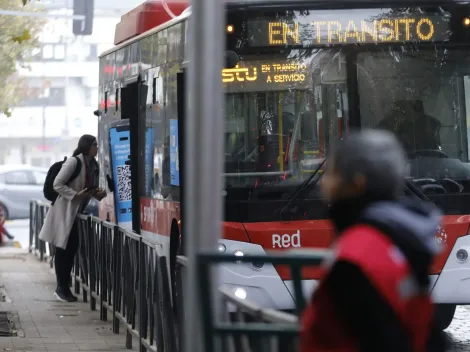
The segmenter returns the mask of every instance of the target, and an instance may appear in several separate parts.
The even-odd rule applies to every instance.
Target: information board
[[[413,10],[401,11],[397,9],[365,9],[363,10],[314,10],[292,11],[281,13],[260,15],[246,21],[246,42],[252,47],[287,46],[328,46],[340,44],[371,44],[409,42],[441,42],[449,39],[449,17],[444,14],[428,14]]]
[[[170,121],[170,176],[171,182],[170,180],[171,185],[175,186],[179,186],[179,155],[178,132],[178,120],[172,118]]]
[[[117,219],[118,224],[121,225],[132,222],[132,199],[131,176],[131,172],[130,165],[125,164],[130,154],[130,137],[129,126],[111,127],[110,130],[110,141],[113,172],[113,177],[115,190],[114,194]]]
[[[234,69],[224,69],[222,72],[222,80],[227,92],[236,91],[264,91],[294,89],[307,89],[313,87],[310,65],[311,60],[307,61],[289,60],[256,60],[252,61],[240,62]]]

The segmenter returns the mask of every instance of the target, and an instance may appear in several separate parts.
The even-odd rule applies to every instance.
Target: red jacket
[[[411,268],[403,254],[386,235],[370,225],[354,225],[345,231],[337,241],[334,260],[329,270],[322,279],[310,305],[306,309],[301,320],[301,352],[357,352],[366,350],[359,345],[366,339],[376,339],[382,341],[384,345],[397,343],[401,340],[406,340],[409,345],[407,351],[425,352],[429,336],[433,311],[433,306],[428,292],[419,288],[414,279]],[[382,302],[373,309],[371,301],[349,302],[348,306],[338,307],[335,300],[339,290],[345,296],[354,294],[364,284],[357,282],[348,282],[349,278],[343,276],[334,283],[328,278],[339,262],[356,268],[364,276],[364,282],[369,284]],[[362,330],[354,324],[361,324],[361,312],[371,317],[370,334],[364,327],[362,336],[358,337],[356,332]],[[344,317],[343,310],[355,304],[359,305],[356,316],[349,320]],[[402,338],[398,333],[394,334],[385,326],[395,317],[397,329],[403,331]],[[377,312],[382,309],[389,309],[390,314]],[[363,297],[359,295],[356,300],[360,301]],[[373,321],[377,318],[375,326]]]

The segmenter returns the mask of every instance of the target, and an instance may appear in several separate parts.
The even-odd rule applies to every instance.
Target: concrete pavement
[[[4,251],[0,253],[0,301],[2,296],[2,291],[6,292],[6,302],[0,302],[0,312],[10,312],[12,320],[15,326],[17,337],[0,337],[0,351],[108,351],[130,351],[125,348],[125,333],[123,328],[121,335],[113,335],[111,328],[111,324],[99,321],[99,312],[90,311],[88,303],[64,303],[56,301],[53,295],[55,287],[55,274],[46,263],[41,263],[33,256],[26,253],[8,253]]]

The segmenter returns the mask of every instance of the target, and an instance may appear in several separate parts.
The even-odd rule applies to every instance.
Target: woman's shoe
[[[57,287],[56,292],[55,290],[54,295],[59,301],[64,302],[75,302],[78,300],[76,296],[74,296],[70,290],[71,289],[65,288]]]

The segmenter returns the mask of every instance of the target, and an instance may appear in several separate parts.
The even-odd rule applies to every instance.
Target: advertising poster
[[[130,135],[128,126],[123,128],[110,128],[110,141],[113,172],[113,177],[115,189],[115,204],[117,216],[117,221],[118,225],[123,226],[127,228],[127,225],[131,226],[132,222],[132,200],[131,177],[131,172],[130,165],[125,164],[130,154]]]
[[[171,185],[179,186],[179,159],[178,136],[178,120],[172,119],[170,122],[170,171]]]

